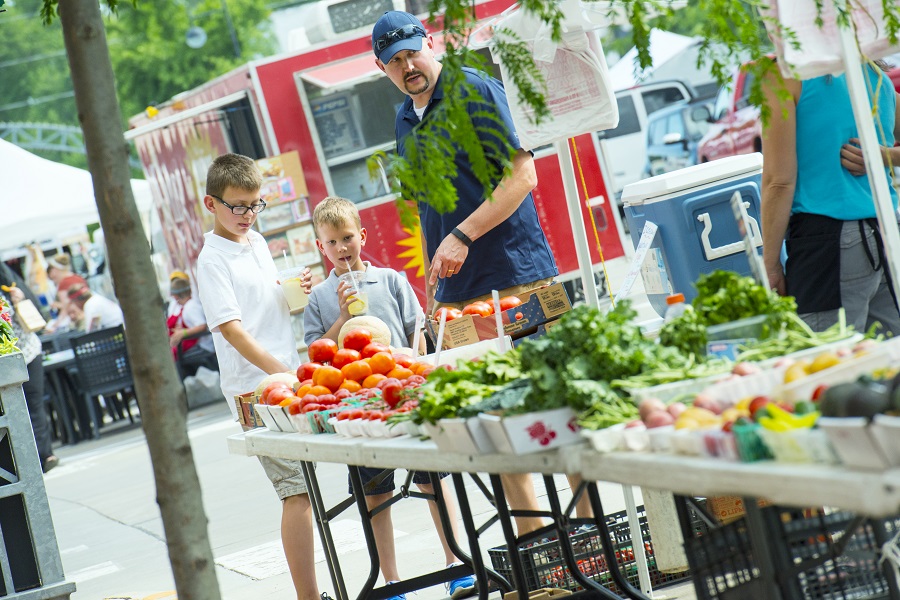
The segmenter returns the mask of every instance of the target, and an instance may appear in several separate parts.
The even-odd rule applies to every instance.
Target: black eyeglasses
[[[209,195],[217,200],[226,207],[230,209],[233,214],[240,216],[244,215],[249,211],[255,214],[262,212],[267,206],[266,202],[261,199],[260,198],[258,203],[251,206],[237,206],[229,204],[219,197],[211,194]]]
[[[427,37],[426,31],[418,25],[409,24],[386,33],[379,37],[374,43],[374,50],[379,53],[392,44],[396,42],[418,36]]]

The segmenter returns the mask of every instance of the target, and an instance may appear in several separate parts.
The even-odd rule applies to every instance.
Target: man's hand
[[[451,277],[460,271],[468,255],[468,247],[454,235],[450,234],[441,242],[431,261],[431,267],[429,281],[429,285],[435,285],[439,278]]]

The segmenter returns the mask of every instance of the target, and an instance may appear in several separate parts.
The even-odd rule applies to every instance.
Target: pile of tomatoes
[[[388,411],[393,411],[404,399],[404,390],[417,387],[425,382],[425,377],[435,368],[428,363],[413,360],[410,356],[394,352],[386,345],[372,341],[372,334],[364,328],[351,330],[344,338],[342,350],[332,339],[323,338],[312,343],[308,350],[310,361],[301,365],[296,372],[299,382],[292,387],[287,384],[278,382],[267,386],[259,398],[262,403],[287,407],[290,414],[298,414],[349,406],[348,399],[368,400],[379,395]],[[411,410],[418,404],[414,401],[407,401],[398,411],[405,412]],[[341,415],[355,410],[338,412],[338,419],[353,418]],[[389,416],[378,414],[379,418]]]
[[[494,306],[492,302],[482,301],[477,301],[467,305],[461,310],[454,308],[443,307],[437,310],[433,318],[437,321],[440,321],[443,314],[446,314],[446,321],[451,321],[466,315],[472,315],[484,317],[488,317],[494,314]],[[500,310],[505,311],[521,305],[522,301],[517,296],[508,296],[500,299]],[[519,321],[522,317],[522,313],[516,313],[515,318]]]

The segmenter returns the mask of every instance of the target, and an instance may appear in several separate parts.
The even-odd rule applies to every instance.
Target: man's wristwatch
[[[454,228],[451,232],[451,234],[458,238],[467,248],[472,244],[473,240],[472,240],[464,233],[458,228]]]

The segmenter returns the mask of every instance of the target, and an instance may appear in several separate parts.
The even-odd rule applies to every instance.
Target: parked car
[[[649,114],[672,104],[694,98],[693,90],[686,84],[679,81],[663,81],[635,86],[616,93],[619,113],[619,125],[614,129],[597,132],[597,136],[604,148],[604,152],[609,161],[611,184],[610,189],[617,199],[625,185],[640,180],[644,174],[647,161],[646,154],[646,128]]]
[[[709,129],[712,106],[707,99],[697,101],[683,101],[653,113],[648,118],[646,145],[647,161],[646,176],[654,176],[696,164],[698,160],[697,150],[699,141]]]
[[[706,162],[729,156],[761,151],[762,127],[759,108],[750,103],[749,98],[754,75],[739,70],[730,83],[720,88],[713,107],[712,116],[713,123],[698,145],[698,162]]]

